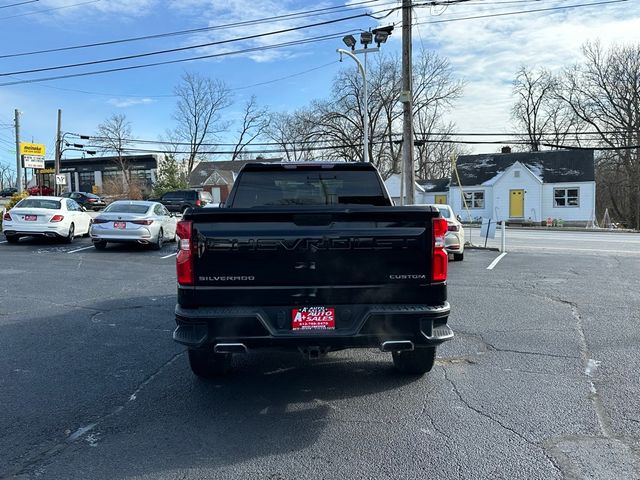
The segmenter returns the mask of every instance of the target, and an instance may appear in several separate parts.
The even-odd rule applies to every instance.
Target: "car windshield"
[[[146,205],[127,203],[114,203],[105,208],[104,212],[109,213],[124,213],[143,214],[150,210],[150,206]]]
[[[48,199],[31,198],[27,198],[20,201],[16,206],[16,208],[37,208],[55,210],[59,210],[61,207],[61,202],[56,200]]]
[[[451,212],[449,208],[447,207],[439,206],[435,207],[437,208],[443,217],[448,219],[451,218]]]

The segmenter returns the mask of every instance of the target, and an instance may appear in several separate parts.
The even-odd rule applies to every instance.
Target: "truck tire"
[[[21,238],[17,235],[6,235],[5,237],[7,242],[11,244],[15,244],[19,242],[19,238]]]
[[[204,378],[210,378],[223,375],[229,372],[231,365],[231,354],[215,353],[211,350],[200,350],[188,349],[188,355],[190,367],[193,373],[198,376]]]
[[[423,347],[408,351],[392,352],[393,362],[396,369],[401,373],[415,375],[421,375],[432,370],[436,356],[436,347]]]
[[[454,253],[453,256],[454,261],[463,261],[464,257],[464,253]]]

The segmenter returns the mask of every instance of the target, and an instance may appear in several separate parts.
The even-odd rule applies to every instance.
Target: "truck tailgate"
[[[427,208],[408,207],[356,208],[275,210],[271,209],[233,209],[189,214],[186,218],[193,221],[193,236],[196,246],[193,289],[208,292],[199,296],[199,303],[209,298],[208,304],[233,304],[235,297],[241,293],[262,296],[267,305],[285,303],[312,304],[330,295],[333,302],[348,303],[359,301],[372,302],[384,286],[385,294],[405,303],[424,301],[420,293],[421,288],[430,285],[432,238],[432,219],[438,215]]]

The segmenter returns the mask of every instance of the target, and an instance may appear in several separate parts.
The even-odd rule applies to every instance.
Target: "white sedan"
[[[32,196],[24,199],[19,202],[3,216],[3,232],[8,243],[17,243],[21,237],[30,236],[61,238],[70,244],[76,236],[88,235],[92,219],[80,205],[72,199],[47,196]]]

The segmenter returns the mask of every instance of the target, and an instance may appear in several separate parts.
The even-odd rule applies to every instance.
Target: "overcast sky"
[[[228,118],[235,119],[243,102],[254,93],[259,103],[274,111],[289,111],[307,105],[312,99],[328,97],[332,77],[342,68],[354,67],[349,62],[339,63],[335,49],[342,46],[340,35],[394,23],[399,26],[383,49],[389,53],[400,53],[400,13],[390,11],[402,3],[396,0],[351,1],[348,9],[343,1],[231,0],[36,0],[13,6],[14,0],[0,2],[0,84],[208,55],[228,54],[214,58],[43,82],[0,86],[0,162],[14,162],[12,122],[15,107],[22,112],[22,139],[46,144],[51,158],[56,126],[56,109],[63,109],[63,131],[94,134],[98,124],[113,113],[124,113],[131,120],[135,138],[155,139],[175,125],[171,116],[176,103],[172,91],[184,70],[193,71],[225,81],[234,91],[234,105],[227,111]],[[591,0],[474,0],[446,6],[418,6],[414,10],[413,50],[430,49],[449,59],[456,77],[466,82],[464,94],[449,114],[460,132],[513,132],[509,116],[512,101],[511,83],[520,65],[542,66],[555,71],[581,60],[580,47],[584,42],[599,40],[604,46],[640,43],[639,1],[634,0],[606,3]],[[381,21],[365,16],[269,36],[115,62],[29,73],[19,72],[234,39],[359,15],[368,12],[387,17]],[[241,21],[246,24],[194,33],[33,55],[7,56],[11,55],[199,28],[223,26]],[[243,49],[268,46],[293,41],[293,46],[241,54],[230,54]],[[282,18],[247,25],[246,21],[278,16]],[[496,151],[497,146],[471,147],[478,152]],[[315,15],[290,16],[316,9]],[[583,4],[583,7],[547,10]],[[233,142],[233,127],[227,140]]]

